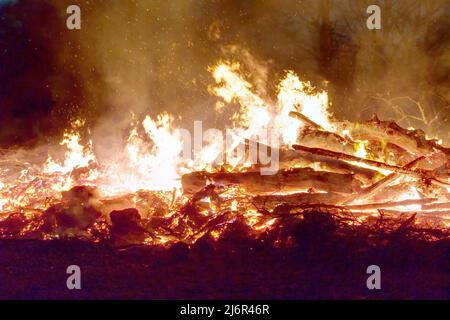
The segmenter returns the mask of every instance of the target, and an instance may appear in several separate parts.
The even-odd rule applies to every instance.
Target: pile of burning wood
[[[299,143],[279,150],[280,171],[273,175],[261,175],[257,166],[238,171],[218,170],[214,172],[193,172],[182,176],[183,196],[168,192],[144,191],[120,197],[101,198],[94,187],[76,187],[64,193],[61,201],[44,211],[22,209],[2,220],[0,226],[2,236],[11,237],[51,238],[72,237],[100,240],[109,239],[119,245],[134,243],[163,244],[181,241],[192,243],[205,235],[218,239],[231,223],[244,223],[255,236],[275,229],[288,219],[301,219],[307,212],[327,213],[341,218],[346,224],[355,226],[374,223],[381,218],[407,220],[421,228],[434,228],[448,233],[450,214],[450,150],[441,146],[437,141],[426,139],[424,133],[418,130],[406,130],[391,122],[380,121],[376,118],[364,123],[356,124],[345,122],[339,124],[348,134],[343,137],[325,130],[305,117],[291,114],[308,126],[299,138]],[[364,142],[364,154],[358,155],[356,140]]]
[[[0,219],[0,235],[4,237],[47,238],[73,237],[100,240],[110,239],[117,244],[141,243],[162,245],[180,242],[192,243],[206,235],[218,240],[231,224],[241,223],[255,236],[277,229],[290,219],[301,219],[310,212],[328,213],[353,226],[366,226],[388,219],[403,219],[418,228],[441,230],[449,238],[450,208],[450,149],[443,146],[435,139],[428,139],[423,131],[415,129],[405,129],[390,121],[380,121],[377,117],[365,122],[329,121],[327,113],[328,99],[325,93],[317,93],[306,83],[302,82],[291,72],[280,82],[277,105],[266,102],[250,90],[251,86],[236,71],[232,65],[220,64],[212,72],[219,87],[213,91],[227,102],[236,102],[242,105],[239,116],[248,134],[242,137],[240,145],[256,145],[268,155],[275,152],[278,156],[278,171],[270,175],[261,175],[261,163],[244,166],[227,166],[223,164],[200,171],[189,168],[189,173],[180,176],[175,172],[180,164],[173,160],[179,151],[163,154],[167,147],[163,144],[177,142],[168,127],[160,127],[148,117],[143,123],[145,130],[157,146],[157,155],[144,153],[136,130],[132,130],[126,147],[134,168],[142,171],[133,171],[120,182],[130,191],[106,195],[96,190],[116,185],[117,161],[112,161],[112,170],[106,171],[96,160],[93,151],[85,152],[77,135],[67,135],[62,143],[68,146],[70,152],[62,166],[49,158],[44,169],[20,171],[20,182],[4,187],[0,184],[0,208],[7,208],[9,212]],[[280,146],[270,146],[250,140],[251,128],[272,126],[294,138]],[[170,189],[158,187],[170,185],[174,177],[181,179],[181,188]],[[164,116],[159,118],[165,126],[170,122]],[[137,177],[136,185],[131,188],[132,180]]]

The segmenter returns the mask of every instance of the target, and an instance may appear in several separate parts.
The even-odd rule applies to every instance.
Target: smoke
[[[203,120],[213,127],[221,127],[228,115],[218,113],[214,107],[216,100],[206,91],[212,80],[207,68],[224,58],[240,61],[258,92],[274,96],[276,85],[286,70],[292,70],[316,86],[329,92],[333,113],[339,118],[352,120],[367,119],[374,113],[385,119],[393,119],[406,127],[412,126],[449,140],[450,114],[450,40],[448,35],[450,10],[446,0],[412,1],[295,1],[285,0],[251,1],[226,0],[208,1],[182,0],[86,1],[37,0],[17,2],[26,10],[29,3],[51,5],[58,14],[59,21],[50,25],[62,35],[53,40],[53,67],[55,75],[50,83],[56,114],[84,118],[102,152],[114,152],[114,146],[123,139],[131,118],[141,119],[145,113],[154,116],[164,110],[180,117],[185,127],[195,120]],[[82,14],[82,30],[72,31],[65,29],[66,7],[72,4],[79,4]],[[379,4],[382,14],[382,30],[366,30],[366,7],[371,4]],[[54,95],[62,89],[69,92],[64,99]],[[66,102],[71,97],[73,104]],[[28,15],[21,20],[31,19]]]
[[[76,45],[77,57],[69,50],[61,54],[61,61],[74,61],[79,70],[79,75],[83,80],[86,100],[96,102],[90,103],[91,109],[83,109],[80,114],[88,119],[87,123],[96,142],[97,153],[107,157],[123,148],[123,140],[127,134],[132,119],[141,119],[148,114],[154,117],[159,113],[164,111],[187,118],[202,120],[209,115],[205,108],[208,104],[212,111],[214,105],[206,90],[209,78],[207,67],[215,61],[211,58],[205,61],[204,50],[208,47],[206,35],[202,40],[200,15],[196,17],[197,1],[100,1],[79,3],[82,13],[82,28],[72,36],[71,49]],[[54,1],[54,4],[62,13],[69,1]],[[198,118],[198,111],[203,109],[202,118]],[[220,56],[214,53],[210,56]]]

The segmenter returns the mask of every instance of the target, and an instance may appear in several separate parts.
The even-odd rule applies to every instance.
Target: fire
[[[416,200],[422,199],[416,187],[412,186],[410,186],[407,191],[399,195],[396,199],[396,201],[411,200],[415,199]],[[402,210],[414,212],[421,211],[423,206],[419,205],[406,205],[401,207]]]
[[[245,130],[243,136],[246,137],[250,136],[260,129],[270,127],[281,132],[283,142],[287,145],[295,143],[297,139],[299,131],[303,125],[288,115],[292,111],[298,111],[325,129],[331,131],[335,130],[332,121],[332,116],[328,109],[329,107],[328,96],[325,91],[319,92],[308,82],[302,82],[297,75],[290,71],[287,72],[285,76],[278,85],[277,104],[266,103],[262,98],[252,91],[252,85],[243,78],[239,73],[239,64],[235,64],[223,62],[211,69],[214,78],[218,86],[211,88],[212,93],[220,97],[227,103],[236,102],[241,105],[240,110],[234,114],[233,118],[235,126],[242,126]]]
[[[180,138],[171,126],[173,119],[167,114],[162,114],[157,117],[156,122],[147,116],[142,123],[145,132],[154,144],[150,149],[138,136],[135,128],[131,131],[126,148],[132,170],[133,168],[131,177],[133,182],[131,191],[135,191],[139,189],[152,190],[171,190],[174,188],[180,188],[178,165],[179,158],[182,148],[182,142]]]
[[[67,150],[65,154],[64,161],[61,163],[56,162],[51,156],[48,157],[43,169],[43,173],[57,177],[53,183],[52,189],[58,192],[69,189],[78,183],[70,174],[75,170],[81,168],[88,168],[90,164],[96,162],[96,158],[92,150],[92,143],[90,140],[86,146],[82,146],[80,143],[80,135],[76,132],[73,133],[65,132],[63,139],[60,143],[61,146],[65,146]],[[87,183],[92,182],[96,180],[98,172],[95,170],[89,170],[87,175],[82,182]]]
[[[328,96],[326,92],[316,92],[315,88],[308,82],[302,82],[292,71],[288,71],[285,77],[281,81],[278,86],[278,97],[279,109],[278,122],[283,129],[283,136],[287,144],[296,142],[300,125],[298,122],[289,117],[289,112],[294,111],[298,111],[308,118],[328,131],[334,131],[335,129],[331,121],[332,116],[328,109],[329,107]]]
[[[366,159],[368,154],[366,148],[368,141],[359,141],[355,140],[356,144],[355,145],[355,151],[354,155],[361,158]]]
[[[238,209],[238,204],[236,200],[233,200],[231,204],[230,210],[231,209],[233,211],[237,211]]]
[[[96,159],[92,151],[92,143],[90,140],[87,146],[82,146],[80,143],[80,137],[78,133],[65,133],[60,145],[64,146],[68,149],[65,154],[65,158],[62,164],[56,163],[50,155],[42,171],[48,174],[57,173],[67,174],[77,168],[88,167],[91,161],[95,163]]]
[[[241,105],[241,109],[233,115],[234,125],[241,126],[247,127],[249,131],[263,127],[269,124],[271,118],[268,107],[264,101],[259,96],[252,92],[252,85],[239,75],[239,64],[232,64],[224,62],[212,68],[212,74],[216,82],[222,85],[213,88],[212,92],[218,96],[221,97],[228,103],[235,101]]]
[[[151,236],[146,235],[143,243],[167,244],[177,240],[192,242],[207,232],[188,216],[182,214],[183,210],[195,210],[201,221],[216,219],[221,222],[209,234],[217,240],[228,225],[240,214],[243,221],[256,233],[271,229],[279,219],[266,214],[250,201],[245,202],[246,190],[235,185],[222,185],[226,190],[219,190],[214,179],[205,180],[199,185],[200,191],[193,196],[182,193],[182,175],[204,170],[209,173],[240,173],[253,169],[241,156],[234,157],[229,155],[237,146],[262,130],[273,130],[281,134],[282,144],[274,146],[269,139],[265,142],[268,146],[292,151],[291,147],[299,141],[299,134],[309,126],[313,126],[319,133],[328,133],[343,142],[343,147],[351,158],[342,160],[345,165],[337,170],[348,170],[348,164],[358,174],[374,171],[371,183],[375,185],[397,170],[410,174],[387,182],[385,188],[399,188],[387,193],[380,200],[372,195],[369,185],[355,186],[356,193],[339,200],[336,205],[348,205],[351,211],[361,213],[355,223],[364,223],[377,213],[377,201],[386,206],[406,200],[413,200],[413,204],[395,206],[395,210],[402,212],[426,211],[426,206],[419,204],[423,197],[417,187],[420,183],[417,172],[398,166],[377,167],[377,163],[362,160],[379,160],[372,147],[374,141],[356,139],[351,136],[351,130],[341,127],[330,111],[330,105],[326,91],[318,91],[308,82],[303,81],[292,71],[287,71],[277,86],[276,102],[266,98],[264,93],[258,92],[241,72],[239,64],[224,61],[209,69],[215,82],[209,91],[221,100],[215,105],[224,110],[230,102],[240,106],[231,118],[235,142],[223,150],[224,142],[207,136],[201,151],[193,160],[180,157],[186,152],[182,132],[176,125],[174,117],[167,113],[159,114],[155,119],[149,116],[132,124],[122,151],[110,159],[102,160],[96,156],[93,140],[81,134],[85,122],[78,120],[74,122],[72,128],[64,133],[60,146],[64,151],[62,157],[47,156],[43,163],[25,163],[13,174],[9,168],[0,168],[0,211],[4,213],[32,210],[43,212],[63,199],[61,193],[77,186],[94,186],[100,195],[89,210],[105,210],[101,213],[106,216],[111,210],[135,207],[147,215],[168,221],[166,228]],[[319,176],[314,187],[300,186],[292,191],[303,197],[317,197],[320,204],[327,197],[337,197],[346,192],[339,186],[338,190],[322,191],[324,176]],[[316,161],[298,166],[325,175],[333,171]],[[445,181],[438,192],[446,191],[441,197],[438,206],[446,206],[444,201],[450,192],[450,180]],[[226,163],[214,163],[215,159],[223,152],[227,153]],[[291,117],[292,111],[307,119],[305,123]],[[290,192],[273,191],[270,196],[289,196]],[[182,232],[177,239],[167,229]],[[357,198],[364,190],[368,197]],[[279,180],[270,180],[276,187]],[[380,141],[380,145],[386,147],[386,142]],[[292,170],[287,170],[284,174],[289,175]],[[352,179],[353,173],[345,178]]]

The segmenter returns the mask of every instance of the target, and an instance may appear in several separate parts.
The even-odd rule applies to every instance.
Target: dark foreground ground
[[[288,246],[274,247],[271,237],[255,240],[239,231],[217,242],[206,236],[191,247],[180,243],[168,249],[137,246],[119,249],[105,244],[90,243],[77,240],[56,240],[50,241],[28,240],[0,240],[0,298],[7,299],[217,299],[450,299],[450,240],[441,240],[432,242],[388,236],[376,246],[352,236],[340,236],[313,223],[306,228],[301,225],[297,226]],[[66,267],[74,264],[80,266],[82,273],[82,289],[69,291],[66,287]],[[368,290],[366,286],[366,267],[373,264],[380,265],[382,290]]]

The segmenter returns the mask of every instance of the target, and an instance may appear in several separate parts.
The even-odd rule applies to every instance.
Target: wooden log
[[[288,149],[284,148],[280,149],[276,149],[261,143],[253,142],[257,144],[258,152],[262,152],[267,158],[275,151],[278,155],[279,169],[285,169],[303,167],[320,167],[320,170],[345,174],[352,173],[365,182],[371,182],[379,173],[378,171],[358,166],[353,165],[345,161],[331,158],[299,150]],[[261,167],[259,163],[253,166],[254,169],[258,169]],[[246,141],[246,145],[250,144],[250,141]]]
[[[341,203],[345,200],[348,195],[344,195],[337,193],[333,192],[327,193],[311,193],[301,192],[303,193],[283,194],[259,195],[251,198],[251,203],[260,206],[270,209],[281,203],[288,204],[302,203],[309,204],[328,204],[337,205]]]
[[[296,169],[282,170],[273,175],[261,175],[260,171],[254,172],[221,172],[217,173],[201,172],[196,172],[188,174],[182,176],[182,185],[184,193],[194,193],[203,188],[208,184],[225,185],[223,186],[236,185],[243,187],[245,192],[253,194],[260,194],[278,192],[292,192],[313,189],[326,192],[353,193],[361,189],[361,182],[354,178],[354,174],[341,174],[322,171],[315,171],[309,168],[294,168]]]
[[[305,124],[317,130],[324,130],[322,127],[307,117],[300,113],[299,112],[291,111],[289,114],[289,116],[295,119],[300,121]]]
[[[387,170],[399,173],[408,174],[418,176],[425,174],[426,173],[418,170],[417,171],[399,166],[390,165],[385,163],[367,159],[362,158],[344,153],[331,151],[329,150],[318,148],[312,148],[306,147],[302,145],[293,145],[292,147],[296,150],[300,150],[336,159],[341,159],[339,160],[358,162],[364,164],[381,169]]]
[[[295,211],[300,209],[300,213],[304,211],[307,210],[315,209],[319,211],[322,210],[351,211],[357,211],[378,210],[388,208],[395,208],[413,205],[422,205],[430,203],[437,200],[435,199],[412,199],[408,200],[399,201],[376,203],[357,205],[344,206],[340,205],[326,204],[310,204],[306,203],[288,204],[283,203],[275,207],[272,213],[275,215],[294,215],[299,213]],[[409,208],[408,211],[412,211]]]
[[[446,210],[450,210],[450,202],[444,202],[442,203],[437,203],[427,204],[423,206],[422,207],[423,210],[440,210],[444,209]]]
[[[299,144],[313,148],[321,148],[341,153],[352,154],[356,151],[357,144],[358,143],[348,136],[342,136],[336,133],[320,130],[314,130],[310,128],[307,128],[302,131],[298,137]],[[396,145],[389,143],[385,143],[382,145],[381,140],[372,140],[368,138],[364,139],[360,138],[356,140],[362,140],[367,141],[365,148],[369,151],[378,156],[379,159],[387,160],[391,163],[394,163],[401,166],[418,157],[417,156]]]
[[[368,122],[362,125],[367,127],[365,131],[371,133],[366,136],[358,132],[363,130],[359,124],[344,122],[337,123],[340,132],[346,131],[348,135],[341,135],[336,132],[331,132],[327,131],[317,124],[302,114],[297,112],[290,112],[289,115],[307,125],[306,129],[303,129],[298,138],[302,145],[310,147],[321,148],[341,153],[353,154],[356,142],[352,139],[368,141],[371,149],[377,154],[383,157],[383,159],[389,158],[389,161],[402,165],[409,162],[413,159],[418,157],[411,153],[411,148],[403,147],[391,143],[389,139],[380,140],[380,136],[373,134],[378,129],[383,132],[383,123],[388,127],[389,122]],[[404,132],[399,129],[407,131],[397,126],[400,137]],[[381,129],[375,127],[381,123]],[[388,132],[394,132],[393,129],[389,129]],[[411,139],[411,137],[405,134],[407,138]],[[381,141],[384,142],[382,146]]]
[[[335,133],[326,131],[317,130],[309,128],[305,128],[299,135],[297,140],[301,145],[309,147],[320,148],[342,153],[353,154],[355,150],[355,142],[348,137],[343,137]]]
[[[348,130],[348,131],[353,139],[364,140],[382,141],[385,143],[390,143],[396,145],[417,156],[426,155],[430,154],[439,150],[448,156],[450,156],[450,149],[442,146],[435,140],[427,139],[425,133],[421,130],[409,130],[401,127],[392,121],[381,121],[375,115],[371,120],[361,123],[354,123],[345,121],[337,124],[341,130]]]
[[[348,173],[352,173],[365,182],[369,182],[379,175],[378,171],[367,168],[354,165],[345,161],[315,154],[299,150],[291,150],[288,152],[280,152],[280,168],[290,163],[292,168],[293,164],[300,163],[300,158],[304,166],[313,166],[318,167],[322,170],[345,174]]]
[[[438,211],[430,211],[416,210],[418,211],[414,211],[414,212],[418,218],[427,218],[433,219],[433,218],[438,222],[450,222],[448,218],[450,214],[450,210]],[[392,215],[402,215],[406,213],[410,213],[412,211],[410,210],[402,210],[388,209],[384,209],[383,212]]]
[[[379,192],[379,191],[384,189],[387,185],[395,180],[400,177],[400,174],[396,173],[392,173],[387,176],[368,187],[361,190],[361,192],[350,197],[347,200],[344,204],[349,204],[356,200],[360,202],[369,199]]]
[[[345,204],[349,204],[357,199],[359,202],[368,200],[375,195],[401,176],[400,174],[394,172],[390,174],[368,187],[363,189],[359,194],[349,197]],[[410,162],[403,167],[406,169],[414,169],[419,162],[425,157],[421,156]]]
[[[430,182],[435,185],[441,187],[446,188],[450,188],[450,181],[448,182],[442,180],[438,178],[433,178],[429,180],[431,181]]]
[[[349,205],[345,206],[346,209],[353,210],[363,210],[378,209],[391,208],[407,206],[414,205],[423,205],[431,203],[437,200],[435,199],[407,199],[409,200],[395,201],[377,203],[373,203],[357,205]]]
[[[412,196],[412,186],[416,186],[416,182],[410,181],[404,181],[400,180],[394,184],[390,184],[386,186],[381,190],[370,198],[370,202],[381,202],[396,201],[400,196],[405,199],[408,194]],[[414,192],[414,197],[415,195],[416,199],[418,194]]]

